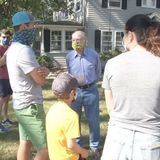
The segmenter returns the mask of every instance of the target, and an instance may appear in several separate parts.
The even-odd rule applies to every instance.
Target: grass
[[[14,128],[12,128],[11,131],[5,134],[0,134],[0,160],[16,160],[16,155],[19,143],[19,139],[18,128],[16,127]],[[102,150],[106,134],[107,128],[107,123],[109,118],[107,112],[107,110],[105,106],[104,95],[101,87],[101,83],[99,83],[98,86],[99,86],[100,102],[100,129],[101,133],[100,148]],[[43,88],[44,101],[44,105],[46,113],[47,113],[48,109],[52,106],[53,102],[56,100],[52,93],[51,88],[52,79],[48,79],[46,82],[45,86]],[[89,134],[87,122],[85,117],[83,113],[82,118],[82,132],[86,148],[87,146],[88,148],[88,136]],[[16,120],[12,107],[12,103],[10,100],[9,115],[12,118],[10,119]],[[88,158],[88,160],[90,160],[93,158]]]

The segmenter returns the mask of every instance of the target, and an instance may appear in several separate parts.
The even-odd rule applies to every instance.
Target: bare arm
[[[6,62],[6,54],[4,54],[0,59],[0,67],[4,65]]]
[[[37,67],[39,68],[35,68],[31,73],[30,71],[30,74],[34,80],[37,84],[42,85],[45,83],[45,80],[49,73],[49,70],[45,67]]]
[[[105,95],[105,99],[108,111],[109,115],[112,111],[113,109],[113,100],[112,91],[110,90],[105,89],[104,91]]]
[[[75,142],[75,139],[71,139],[67,140],[67,147],[76,153],[80,154],[82,157],[83,158],[87,158],[89,155],[89,150],[85,149],[81,147],[80,146],[80,145]]]

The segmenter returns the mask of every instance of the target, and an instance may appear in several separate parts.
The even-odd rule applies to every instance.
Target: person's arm
[[[89,150],[85,149],[81,147],[80,146],[80,145],[76,143],[75,139],[71,139],[67,140],[67,147],[73,151],[74,152],[80,154],[82,158],[87,158],[89,155]]]
[[[6,62],[6,54],[4,54],[0,59],[0,67],[4,65]]]
[[[45,67],[39,67],[37,68],[36,68],[32,71],[30,73],[31,77],[33,78],[36,83],[42,86],[45,82],[45,80],[49,73],[49,70]]]
[[[109,115],[113,110],[113,100],[112,91],[110,90],[105,89],[104,91],[105,95],[105,99],[108,112]]]
[[[97,57],[97,62],[96,67],[97,81],[99,81],[102,77],[101,78],[102,74],[101,63],[100,58],[97,52],[96,51]]]

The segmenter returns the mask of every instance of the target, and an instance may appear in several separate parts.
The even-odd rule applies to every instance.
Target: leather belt
[[[86,89],[90,87],[96,83],[95,82],[81,86],[78,86],[78,88],[82,89]]]

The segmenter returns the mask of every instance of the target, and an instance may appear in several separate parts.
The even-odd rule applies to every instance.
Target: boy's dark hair
[[[77,78],[75,78],[71,75],[69,73],[63,72],[64,73],[60,73],[53,81],[52,85],[52,89],[55,95],[58,99],[65,99],[69,98],[69,94],[70,94],[72,90],[74,90],[78,87],[78,83],[76,79]]]

